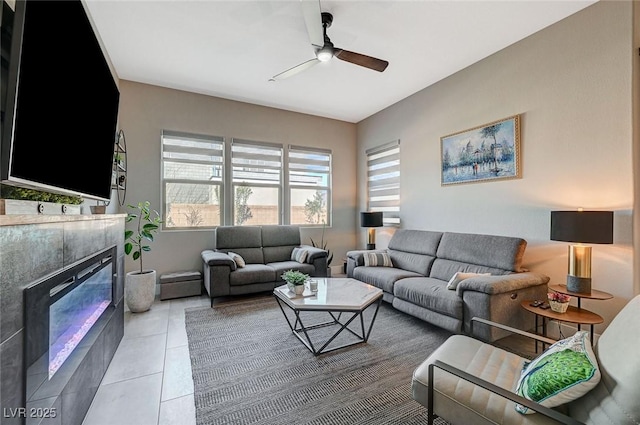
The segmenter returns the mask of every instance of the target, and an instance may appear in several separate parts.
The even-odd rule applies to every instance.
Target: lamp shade
[[[613,244],[613,211],[551,211],[551,225],[550,240],[559,241],[583,243],[608,244]]]
[[[383,212],[361,212],[361,227],[383,227]]]

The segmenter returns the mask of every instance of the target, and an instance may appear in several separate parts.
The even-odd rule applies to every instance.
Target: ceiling
[[[306,28],[300,0],[283,1],[87,0],[88,8],[119,77],[123,79],[321,116],[355,123],[472,64],[592,4],[594,0],[509,1],[321,1],[321,9],[334,15],[333,25],[327,30],[332,42],[338,47],[389,61],[390,65],[382,74],[335,58],[284,80],[273,82],[268,80],[274,75],[315,57]]]

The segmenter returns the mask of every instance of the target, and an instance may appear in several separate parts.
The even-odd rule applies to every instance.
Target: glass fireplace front
[[[25,355],[27,403],[56,395],[56,391],[64,388],[66,382],[75,371],[91,343],[92,330],[107,309],[113,305],[116,270],[116,247],[114,246],[76,263],[25,288],[25,328],[26,332]]]

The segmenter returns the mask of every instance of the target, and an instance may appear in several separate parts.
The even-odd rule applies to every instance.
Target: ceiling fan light
[[[330,60],[333,56],[333,49],[323,47],[323,48],[318,51],[317,54],[317,59],[322,62],[326,62]]]

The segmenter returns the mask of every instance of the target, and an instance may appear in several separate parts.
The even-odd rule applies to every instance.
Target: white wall
[[[325,238],[328,242],[328,247],[334,254],[333,266],[341,265],[346,252],[355,246],[356,190],[356,174],[354,165],[356,161],[356,129],[355,124],[191,93],[121,80],[120,126],[126,134],[127,150],[127,187],[126,204],[136,204],[140,201],[149,200],[154,208],[160,211],[161,185],[160,181],[161,137],[162,130],[168,130],[243,139],[328,148],[333,152],[333,174],[332,195],[333,206],[332,227],[326,230]],[[160,273],[189,269],[202,270],[201,250],[212,248],[212,232],[203,230],[186,231],[162,231],[152,245],[152,252],[145,255],[145,268],[154,268]],[[308,244],[311,236],[316,241],[320,240],[321,228],[302,229],[302,242]],[[127,272],[135,268],[129,257],[126,264]]]
[[[614,294],[614,300],[583,303],[583,307],[591,309],[604,316],[607,323],[633,295],[632,208],[633,204],[631,58],[639,53],[632,46],[632,7],[630,2],[600,2],[435,84],[363,121],[358,124],[358,206],[366,209],[366,148],[401,138],[401,216],[403,228],[491,234],[524,237],[529,243],[525,256],[525,267],[549,275],[552,283],[565,283],[568,244],[549,240],[550,210],[584,208],[616,211],[614,245],[593,246],[593,287]],[[521,114],[522,157],[523,170],[522,179],[447,186],[440,185],[440,137],[514,115]],[[378,230],[378,247],[385,247],[393,229]],[[365,232],[358,232],[358,240],[364,244]]]

